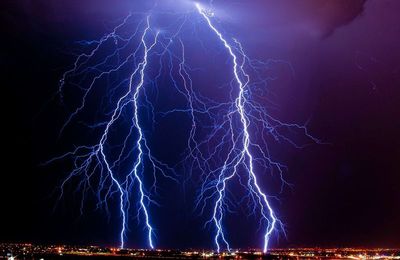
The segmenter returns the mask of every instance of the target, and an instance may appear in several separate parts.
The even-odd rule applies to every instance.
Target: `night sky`
[[[272,69],[277,77],[269,86],[273,100],[278,108],[271,113],[285,122],[306,122],[311,133],[326,143],[310,145],[302,149],[286,147],[278,148],[279,159],[289,167],[284,177],[294,186],[286,188],[274,205],[280,218],[286,224],[287,238],[282,235],[271,243],[275,247],[304,246],[331,246],[400,247],[400,15],[400,0],[311,0],[289,1],[256,0],[242,1],[214,0],[221,17],[221,25],[242,42],[249,56],[266,60],[270,58],[290,62],[294,71],[287,66],[278,66]],[[77,40],[99,38],[110,30],[110,22],[125,16],[131,11],[143,10],[143,1],[107,1],[3,0],[0,5],[1,32],[0,55],[2,98],[2,168],[0,174],[0,241],[18,241],[51,243],[118,245],[118,213],[109,218],[102,212],[89,207],[81,217],[79,210],[79,193],[70,192],[56,207],[57,187],[67,172],[67,163],[42,167],[41,163],[71,147],[76,139],[70,136],[60,140],[57,133],[68,115],[57,99],[52,99],[62,75],[73,64]],[[190,196],[182,196],[182,186],[166,182],[161,184],[163,192],[162,206],[153,212],[157,230],[157,243],[163,248],[213,247],[212,236],[207,229],[201,229],[204,219],[193,212]],[[244,227],[239,227],[232,235],[235,245],[244,247],[258,245]],[[131,247],[144,246],[142,233],[133,222],[128,240]],[[159,152],[177,155],[182,153],[181,145],[175,145],[165,142],[160,145]],[[166,129],[175,127],[177,122],[169,123]],[[111,211],[117,212],[117,208],[111,207]],[[79,140],[91,137],[81,136]]]

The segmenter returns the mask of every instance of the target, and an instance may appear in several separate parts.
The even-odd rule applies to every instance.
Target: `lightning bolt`
[[[306,138],[316,143],[322,143],[307,132],[307,128],[303,125],[284,123],[274,118],[254,99],[256,95],[253,89],[258,84],[265,85],[266,81],[258,71],[261,68],[268,67],[268,63],[256,60],[251,60],[245,53],[241,44],[237,39],[233,39],[231,43],[215,25],[212,20],[214,13],[198,3],[195,3],[196,9],[209,29],[219,41],[229,55],[232,63],[231,69],[233,77],[232,81],[238,90],[237,95],[232,97],[233,102],[226,104],[218,104],[206,110],[207,114],[215,118],[210,111],[216,108],[221,111],[221,105],[228,105],[224,121],[214,126],[214,132],[206,139],[207,143],[217,136],[217,132],[224,128],[226,132],[217,144],[216,148],[229,145],[228,151],[221,167],[211,169],[210,160],[218,154],[217,149],[206,158],[204,163],[208,167],[200,167],[205,177],[197,201],[196,208],[202,203],[201,210],[202,214],[208,202],[214,198],[212,217],[206,224],[214,223],[216,231],[214,240],[218,253],[224,248],[228,251],[232,251],[224,229],[223,220],[227,212],[232,211],[229,205],[233,203],[227,197],[227,185],[232,179],[237,178],[242,186],[249,192],[247,198],[251,206],[251,214],[255,214],[256,209],[259,208],[260,226],[264,226],[263,245],[263,253],[267,252],[271,237],[275,230],[285,232],[282,222],[277,218],[268,196],[262,189],[255,166],[256,162],[266,169],[270,169],[272,174],[274,168],[279,174],[282,185],[288,184],[283,177],[283,172],[286,167],[272,159],[264,134],[270,134],[275,141],[284,141],[297,148],[304,147],[285,135],[285,130],[301,132]],[[251,78],[246,68],[252,70],[256,80],[252,82]],[[243,171],[248,183],[243,182]],[[282,61],[269,61],[273,63],[287,63]],[[215,181],[211,178],[216,175]],[[261,144],[256,140],[262,140]],[[255,137],[254,133],[260,135]]]
[[[96,209],[104,207],[110,216],[108,201],[117,196],[121,220],[120,235],[120,247],[125,249],[133,195],[136,202],[136,218],[144,222],[148,247],[155,249],[154,234],[150,206],[158,204],[154,198],[157,188],[157,172],[167,179],[178,182],[175,167],[182,166],[189,176],[184,178],[184,184],[194,178],[193,173],[199,173],[201,185],[194,206],[203,214],[209,209],[211,214],[205,224],[215,227],[214,243],[218,252],[232,249],[223,223],[234,206],[247,202],[250,215],[259,216],[259,225],[263,230],[263,251],[267,252],[274,231],[284,231],[283,225],[276,215],[270,199],[262,186],[261,169],[279,174],[282,185],[288,184],[282,176],[286,166],[274,160],[270,152],[268,136],[277,142],[285,142],[297,148],[305,147],[288,137],[288,132],[299,132],[311,141],[319,143],[303,125],[284,123],[271,116],[263,104],[257,100],[268,80],[261,71],[273,64],[286,62],[273,60],[266,62],[254,60],[247,56],[240,42],[236,39],[226,37],[213,21],[214,14],[199,3],[195,3],[190,12],[184,14],[166,13],[179,18],[164,30],[156,30],[150,19],[156,14],[152,10],[141,19],[133,33],[130,28],[127,36],[121,30],[131,25],[132,14],[127,15],[110,33],[95,41],[84,41],[78,42],[91,50],[87,53],[77,55],[73,68],[64,73],[60,82],[59,93],[63,103],[67,84],[76,87],[83,95],[61,128],[60,136],[72,122],[84,114],[88,103],[106,80],[106,98],[100,100],[101,107],[99,112],[108,118],[85,126],[101,133],[95,144],[75,147],[72,151],[52,159],[46,163],[72,158],[73,169],[61,183],[60,200],[67,184],[75,179],[79,180],[76,190],[82,190],[81,213],[88,192],[92,191],[97,199]],[[209,50],[203,45],[204,37],[199,37],[192,22],[196,21],[195,17],[209,34],[217,40],[217,44],[229,58],[229,100],[220,102],[201,94],[191,73],[196,70],[188,63],[184,32],[191,30],[205,52]],[[147,108],[154,127],[156,114],[165,117],[173,113],[184,113],[188,115],[191,125],[187,139],[187,155],[172,168],[153,156],[142,111],[143,107]],[[152,85],[158,94],[158,81],[163,80],[163,88],[169,86],[164,80],[164,72],[170,80],[171,85],[186,102],[186,107],[157,112],[147,91]],[[239,200],[233,198],[228,187],[236,179],[245,190],[247,195]],[[115,144],[114,131],[122,126],[129,131],[119,135],[120,140]],[[158,65],[150,62],[151,57],[158,59]],[[159,70],[155,77],[151,74],[157,66]]]
[[[143,182],[140,177],[138,173],[138,169],[142,163],[143,150],[142,143],[149,150],[148,146],[146,144],[146,140],[144,137],[142,129],[140,125],[138,111],[138,100],[141,88],[143,87],[145,74],[144,75],[144,71],[148,63],[148,53],[153,47],[156,44],[159,32],[157,32],[154,43],[148,48],[143,36],[142,43],[144,47],[144,56],[143,61],[141,65],[142,69],[140,71],[140,81],[136,88],[133,98],[134,108],[134,119],[136,127],[139,133],[139,137],[137,142],[137,146],[139,151],[136,162],[133,169],[133,173],[135,177],[139,184],[140,200],[140,207],[143,211],[148,232],[148,238],[149,246],[154,249],[152,238],[153,229],[150,223],[148,210],[145,204],[145,199],[149,200],[149,198],[144,192],[143,186]],[[146,33],[149,28],[149,17],[147,17],[147,25],[144,36]]]
[[[63,195],[65,185],[73,178],[79,176],[84,177],[78,186],[84,186],[81,204],[81,214],[85,197],[84,195],[87,190],[92,188],[91,180],[98,170],[100,174],[97,184],[98,207],[105,205],[108,212],[107,201],[115,192],[119,193],[119,207],[121,215],[120,247],[124,248],[129,215],[130,203],[129,198],[135,182],[138,186],[139,204],[137,216],[143,213],[147,234],[148,246],[154,250],[153,231],[148,207],[150,203],[155,203],[147,193],[143,179],[144,163],[145,155],[153,168],[154,182],[152,188],[154,188],[156,180],[155,171],[160,171],[165,176],[175,181],[174,177],[165,173],[162,167],[166,168],[175,174],[174,170],[153,157],[141,125],[139,106],[140,96],[145,84],[145,74],[150,53],[158,42],[160,32],[152,33],[149,15],[145,20],[145,27],[140,37],[140,43],[132,53],[116,67],[109,70],[103,71],[92,80],[85,92],[80,106],[73,112],[64,125],[61,131],[84,109],[89,93],[94,87],[97,81],[103,77],[119,71],[125,66],[130,63],[130,59],[135,59],[139,56],[143,57],[139,60],[129,78],[121,83],[128,81],[127,90],[121,94],[111,114],[110,120],[104,123],[95,124],[94,128],[105,126],[99,142],[91,146],[80,146],[72,151],[50,160],[46,164],[69,157],[73,157],[75,169],[65,178],[61,185],[60,199]],[[102,62],[86,70],[93,70],[126,48],[137,33],[138,28],[131,38],[123,38],[116,33],[127,21],[127,17],[123,23],[117,26],[112,33],[104,37],[100,40],[89,43],[96,45],[89,55],[85,54],[79,55],[72,70],[65,73],[62,81],[63,85],[70,74],[81,74],[78,69],[88,63],[88,59],[92,58],[110,38],[118,39],[124,41],[123,47],[118,48]],[[133,106],[133,116],[129,133],[125,137],[118,159],[111,159],[107,148],[111,130],[121,118],[124,112],[130,105]],[[115,168],[127,159],[136,149],[136,158],[130,171],[122,178],[116,175]],[[128,146],[130,137],[135,130],[138,136],[128,155],[123,156],[125,150],[129,150]],[[153,40],[149,43],[147,38],[152,36]],[[142,49],[142,55],[138,54]],[[85,56],[86,60],[81,61]]]
[[[235,158],[236,162],[232,174],[225,176],[226,168],[235,149],[236,143],[232,135],[232,141],[234,144],[227,157],[218,179],[217,187],[218,193],[218,198],[215,204],[213,216],[214,223],[217,228],[217,233],[215,237],[215,244],[216,242],[218,252],[220,252],[220,248],[219,239],[221,238],[229,252],[231,250],[223,232],[222,223],[223,214],[222,203],[224,196],[227,181],[234,177],[237,173],[237,168],[240,163],[245,163],[252,182],[249,181],[249,187],[255,194],[258,197],[262,215],[268,222],[268,226],[264,238],[264,242],[263,251],[266,252],[268,248],[268,243],[271,235],[275,228],[277,221],[278,221],[265,193],[261,189],[258,183],[253,164],[253,157],[249,149],[250,143],[250,136],[248,128],[249,120],[245,108],[245,104],[247,101],[244,93],[249,81],[249,76],[238,63],[238,57],[234,52],[232,47],[223,36],[216,28],[211,21],[209,16],[201,6],[196,2],[196,7],[199,13],[203,16],[211,30],[214,32],[231,56],[233,64],[233,73],[239,89],[239,94],[235,101],[236,107],[236,111],[240,116],[240,120],[242,124],[243,136],[240,141],[242,146],[242,149],[239,156]],[[242,80],[240,74],[247,80],[244,83]]]

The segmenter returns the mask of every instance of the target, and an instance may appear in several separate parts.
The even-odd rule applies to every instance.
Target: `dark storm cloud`
[[[351,1],[345,0],[337,0],[325,1],[313,0],[312,2],[313,7],[315,4],[319,16],[325,27],[322,31],[324,36],[328,36],[334,32],[338,28],[346,25],[350,23],[355,19],[362,14],[364,10],[364,6],[367,0],[355,0]]]
[[[297,1],[283,0],[279,1],[265,0],[255,0],[253,1],[236,1],[233,3],[230,1],[224,1],[216,2],[216,6],[227,16],[232,23],[238,22],[253,26],[262,26],[269,29],[280,30],[286,30],[289,28],[297,33],[308,34],[321,37],[326,37],[332,34],[338,28],[349,24],[363,13],[366,0],[327,0],[323,1],[317,0],[303,0]],[[232,9],[226,10],[227,7]]]
[[[330,0],[326,1],[314,0],[304,0],[302,1],[283,1],[286,3],[281,3],[285,9],[286,10],[292,10],[294,16],[298,19],[296,22],[308,24],[319,29],[322,37],[326,37],[330,35],[338,28],[347,25],[363,13],[366,0]]]

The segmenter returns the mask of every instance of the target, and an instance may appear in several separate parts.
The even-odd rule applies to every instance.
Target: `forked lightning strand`
[[[68,101],[66,85],[82,93],[77,106],[69,115],[60,132],[67,132],[67,128],[81,116],[83,125],[100,134],[95,140],[94,144],[75,147],[72,151],[51,160],[72,159],[73,168],[61,185],[61,198],[68,183],[78,180],[76,191],[82,191],[81,214],[87,193],[91,192],[97,200],[96,209],[104,208],[110,217],[108,202],[117,198],[121,218],[120,237],[120,247],[125,248],[129,229],[131,207],[135,207],[137,220],[142,220],[148,247],[154,249],[154,232],[150,206],[157,203],[154,198],[157,194],[157,173],[170,180],[177,182],[175,169],[153,156],[149,134],[155,128],[157,116],[165,117],[174,113],[182,113],[189,116],[191,126],[187,141],[187,155],[175,165],[190,173],[182,178],[185,186],[190,180],[201,187],[196,195],[194,208],[207,215],[206,226],[215,227],[214,243],[218,252],[232,248],[228,241],[229,233],[224,227],[224,223],[233,207],[245,205],[248,214],[257,218],[259,226],[263,231],[263,251],[267,252],[273,231],[284,231],[283,226],[273,210],[269,196],[263,191],[261,172],[278,173],[282,184],[287,184],[283,178],[285,166],[275,161],[270,151],[270,142],[287,143],[297,148],[305,147],[289,137],[296,133],[314,142],[320,142],[310,135],[306,126],[281,122],[270,115],[265,107],[265,88],[270,78],[265,78],[264,72],[275,63],[289,64],[278,60],[263,61],[249,59],[239,41],[227,38],[213,21],[214,14],[196,2],[187,13],[157,12],[155,7],[143,16],[130,14],[108,34],[96,41],[79,41],[90,52],[78,55],[71,70],[65,71],[58,91],[63,101]],[[209,73],[208,64],[201,68],[194,68],[198,65],[189,64],[192,47],[198,53],[213,54],[204,46],[211,41],[219,55],[225,55],[229,62],[226,83],[223,90],[227,94],[222,102],[202,94],[193,74],[202,71]],[[169,110],[160,112],[154,103],[160,90],[177,92],[175,107]],[[102,119],[88,124],[87,107],[96,103]],[[237,199],[229,188],[235,179],[246,195]],[[170,19],[174,21],[163,27],[155,22],[162,23]],[[165,15],[169,19],[151,19],[157,15]],[[199,32],[201,28],[211,36],[207,38]],[[193,38],[198,42],[200,47],[194,47]],[[218,62],[226,65],[225,57]],[[145,125],[150,120],[151,127]],[[136,29],[130,27],[137,23]]]
[[[97,182],[98,187],[96,193],[99,201],[98,206],[104,205],[108,211],[107,201],[115,192],[119,193],[119,205],[122,221],[120,235],[120,247],[124,249],[126,233],[128,227],[130,200],[134,183],[137,182],[139,198],[138,217],[141,211],[144,216],[145,226],[147,230],[147,238],[149,247],[154,249],[153,230],[150,220],[148,205],[153,202],[146,192],[142,175],[144,168],[144,156],[146,155],[154,171],[159,169],[166,177],[176,180],[171,176],[167,176],[161,168],[165,165],[153,157],[147,144],[141,125],[139,113],[139,98],[145,83],[145,73],[148,63],[149,54],[157,43],[159,32],[155,33],[153,42],[149,44],[146,39],[151,35],[150,16],[145,19],[146,26],[141,36],[140,43],[134,51],[114,68],[100,72],[93,80],[85,92],[81,104],[70,117],[64,126],[62,130],[85,107],[86,99],[97,81],[104,76],[117,72],[129,64],[131,59],[137,59],[140,55],[142,57],[127,80],[121,83],[128,82],[127,90],[119,97],[115,107],[112,111],[110,120],[106,122],[105,128],[98,144],[91,146],[79,146],[73,151],[48,161],[50,162],[72,156],[75,168],[61,184],[61,197],[66,183],[76,176],[85,176],[78,186],[84,186],[83,192],[93,188],[91,183],[97,170],[101,173]],[[108,158],[107,151],[110,130],[116,123],[130,104],[133,104],[133,120],[128,134],[125,138],[118,158],[114,160]],[[105,58],[104,63],[126,48],[137,32],[130,38],[123,38],[115,32],[126,23],[126,19],[111,34],[104,37],[99,41],[95,41],[96,46],[90,55],[80,55],[76,61],[74,69],[64,74],[63,82],[71,74],[79,74],[78,69],[88,62],[88,60],[80,61],[83,56],[90,60],[108,39],[112,38],[121,40],[124,44],[122,48],[117,48],[113,53]],[[130,171],[122,178],[116,176],[114,169],[129,158],[129,155],[137,150],[136,158]],[[129,148],[129,138],[136,129],[138,137],[133,146]],[[101,66],[102,62],[92,67],[84,70],[89,70]],[[141,48],[143,52],[142,56],[137,53]],[[100,127],[105,124],[100,123],[93,127]],[[129,150],[127,155],[123,156],[125,151]],[[83,193],[82,204],[85,198]],[[113,189],[114,184],[117,190]],[[171,167],[167,169],[173,171]]]
[[[212,23],[209,16],[203,8],[196,2],[196,7],[199,12],[204,18],[211,29],[218,37],[232,58],[234,77],[239,89],[239,93],[235,102],[238,115],[239,114],[243,129],[243,136],[241,139],[241,146],[242,146],[239,158],[236,158],[236,162],[233,173],[231,175],[225,176],[226,165],[228,164],[232,154],[237,147],[233,146],[226,159],[216,186],[217,186],[219,196],[215,204],[213,217],[217,230],[215,241],[219,253],[220,249],[219,238],[221,238],[226,245],[227,248],[230,252],[230,247],[225,237],[222,226],[223,211],[222,206],[222,202],[225,191],[226,182],[236,174],[237,166],[241,163],[245,163],[252,182],[249,187],[253,190],[255,187],[258,196],[262,215],[268,222],[268,226],[264,238],[264,244],[263,251],[266,252],[268,248],[268,243],[271,235],[275,228],[277,220],[273,210],[265,194],[261,189],[257,181],[256,175],[254,171],[253,162],[253,157],[249,149],[250,141],[250,135],[248,130],[249,120],[245,110],[245,104],[247,101],[244,92],[248,82],[243,82],[241,77],[248,79],[248,76],[241,66],[238,65],[238,59],[232,47]],[[244,60],[246,57],[242,57]]]

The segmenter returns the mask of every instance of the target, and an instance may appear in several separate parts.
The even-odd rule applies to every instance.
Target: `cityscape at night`
[[[30,257],[48,259],[55,259],[94,258],[109,257],[132,258],[137,259],[141,258],[160,259],[257,259],[400,259],[400,249],[386,249],[382,248],[372,249],[350,248],[298,248],[276,249],[271,249],[267,255],[262,252],[254,249],[240,250],[235,250],[228,252],[217,253],[213,251],[201,250],[148,250],[111,248],[94,246],[78,246],[52,245],[48,246],[27,244],[0,244],[1,257],[6,257],[16,259],[29,259]]]
[[[0,53],[2,97],[2,165],[0,176],[0,259],[77,259],[114,257],[138,259],[400,259],[400,0],[200,0],[5,0],[0,3],[2,34]]]

